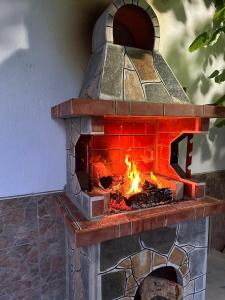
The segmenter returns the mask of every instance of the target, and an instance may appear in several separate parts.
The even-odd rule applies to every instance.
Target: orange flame
[[[152,182],[156,184],[159,189],[160,189],[164,186],[162,184],[158,179],[153,173],[154,172],[150,172],[150,177]]]
[[[136,164],[131,160],[130,159],[129,155],[126,155],[125,162],[127,166],[127,170],[126,172],[128,179],[129,177],[130,183],[130,188],[127,194],[131,194],[140,192],[141,190],[140,186],[141,178],[140,173],[137,168]]]

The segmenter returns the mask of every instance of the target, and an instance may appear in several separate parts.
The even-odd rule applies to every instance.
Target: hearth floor
[[[222,253],[215,250],[213,250],[209,253],[208,258],[208,268],[207,275],[206,294],[206,300],[225,300],[225,254]]]
[[[66,222],[69,225],[75,236],[75,240],[78,247],[86,246],[104,241],[126,236],[140,233],[141,232],[160,228],[194,219],[207,217],[211,215],[225,213],[225,202],[210,197],[206,197],[201,200],[190,200],[174,204],[165,205],[160,207],[138,210],[127,213],[123,213],[114,215],[108,215],[103,217],[102,219],[89,221],[84,218],[72,203],[67,196],[63,194],[59,194],[57,203],[61,212],[65,217]]]

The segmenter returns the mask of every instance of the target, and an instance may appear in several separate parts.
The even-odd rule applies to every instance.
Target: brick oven
[[[205,196],[205,183],[194,181],[191,177],[191,157],[193,148],[192,135],[208,131],[210,118],[225,116],[224,108],[207,105],[192,105],[180,84],[159,51],[160,29],[158,19],[150,5],[145,1],[115,0],[98,19],[93,32],[92,53],[84,80],[79,99],[71,99],[52,108],[52,118],[65,118],[67,139],[67,184],[65,190],[65,195],[61,195],[59,206],[65,220],[67,255],[67,299],[101,300],[121,299],[126,300],[149,299],[205,299],[206,269],[208,238],[208,216],[217,213],[225,213],[224,202]],[[180,156],[186,162],[183,166],[180,162]],[[186,146],[181,148],[181,143]]]

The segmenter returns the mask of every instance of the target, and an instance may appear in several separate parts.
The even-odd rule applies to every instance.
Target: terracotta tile
[[[59,116],[62,117],[67,117],[71,115],[71,101],[70,100],[63,103],[58,106],[59,108]]]
[[[119,230],[119,226],[110,226],[112,227],[104,228],[100,228],[95,230],[94,232],[92,231],[84,230],[86,231],[77,231],[76,234],[76,239],[77,247],[85,246],[93,244],[96,244],[102,241],[105,241],[117,238],[120,236],[118,236]]]
[[[151,218],[147,218],[143,220],[143,230],[145,231],[152,230],[152,219]]]
[[[206,105],[204,107],[204,117],[214,117],[212,118],[221,117],[225,117],[225,107],[220,106]]]
[[[164,104],[164,115],[167,116],[195,116],[194,107],[196,106],[189,104]]]
[[[131,105],[131,115],[142,116],[162,116],[163,114],[163,104],[159,103],[155,103],[139,102],[132,102]]]
[[[93,201],[92,204],[92,217],[101,216],[104,214],[104,200],[99,200],[97,201]]]
[[[132,234],[136,234],[142,232],[144,229],[144,224],[142,219],[136,219],[138,220],[133,220],[132,223]]]
[[[202,185],[196,185],[195,188],[195,197],[199,199],[205,197],[205,191],[206,187],[205,184],[200,184]]]
[[[184,222],[188,220],[192,220],[195,219],[195,212],[193,208],[189,208],[188,210],[187,208],[183,210],[180,209],[175,212],[166,214],[166,224],[169,225],[180,223],[180,222]]]
[[[109,115],[114,115],[115,113],[115,101],[111,100],[94,100],[88,99],[90,100],[84,99],[80,100],[76,99],[72,99],[72,114],[73,116],[78,115],[100,116]]]
[[[58,110],[58,105],[57,105],[51,108],[51,114],[52,118],[56,118],[59,117]]]
[[[204,212],[204,217],[210,216],[213,215],[220,214],[221,212],[221,207],[219,203],[217,204],[215,204],[211,206],[206,206]]]
[[[104,118],[102,117],[92,117],[91,121],[92,123],[92,133],[95,134],[104,133]]]
[[[119,115],[130,115],[130,102],[126,101],[116,101],[116,114]]]
[[[161,228],[166,226],[166,221],[165,214],[164,214],[160,216],[154,216],[152,219],[152,230],[154,229]]]
[[[194,116],[196,116],[203,117],[204,115],[204,105],[194,105]]]
[[[131,223],[123,223],[121,224],[120,225],[120,237],[121,237],[125,236],[130,235],[132,234],[131,229]]]
[[[199,130],[202,131],[208,131],[209,129],[209,120],[210,122],[209,118],[201,118],[200,123],[200,125]]]
[[[203,207],[196,207],[195,210],[195,215],[196,219],[201,218],[203,218],[205,213],[204,214],[205,208]]]

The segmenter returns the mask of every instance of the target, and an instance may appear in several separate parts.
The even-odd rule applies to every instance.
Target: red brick
[[[114,150],[107,150],[107,162],[115,162],[119,163],[121,160],[121,151],[116,149]]]
[[[141,135],[139,136],[134,136],[134,147],[138,148],[139,147],[144,147],[153,146],[155,143],[155,135]]]
[[[111,100],[103,100],[83,99],[73,99],[72,102],[72,111],[71,116],[81,116],[83,115],[96,116],[115,115],[115,101]]]
[[[143,123],[138,123],[126,122],[128,123],[123,123],[122,126],[122,134],[129,134],[133,135],[140,134],[145,134],[145,125],[144,121]]]
[[[109,169],[111,172],[113,176],[117,176],[124,175],[125,172],[127,167],[126,166],[125,162],[120,162],[122,163],[109,163],[107,164]]]
[[[158,145],[167,146],[169,146],[171,142],[175,140],[175,139],[179,137],[180,134],[176,133],[159,133],[158,136]]]
[[[110,135],[114,134],[119,135],[122,133],[122,124],[120,123],[107,123],[106,121],[105,126],[105,134]]]
[[[120,148],[132,148],[133,146],[133,136],[129,135],[124,136],[126,135],[122,136],[120,136]]]
[[[112,149],[116,149],[120,148],[120,140],[119,136],[110,135],[112,136],[107,135],[109,136],[94,136],[93,139],[93,148],[96,149],[106,149],[104,150]]]
[[[56,118],[59,117],[58,108],[57,104],[56,106],[52,107],[51,110],[51,114],[52,118]]]
[[[159,120],[158,127],[158,132],[163,132],[170,133],[170,132],[174,133],[184,131],[195,131],[196,118],[178,118],[174,117],[174,118],[163,120]]]
[[[151,121],[146,123],[146,134],[155,134],[156,132],[156,128],[158,120],[153,120]]]
[[[91,150],[91,155],[90,162],[93,163],[103,162],[106,161],[107,157],[107,150]]]
[[[195,105],[189,104],[164,104],[164,115],[167,116],[195,116]]]

